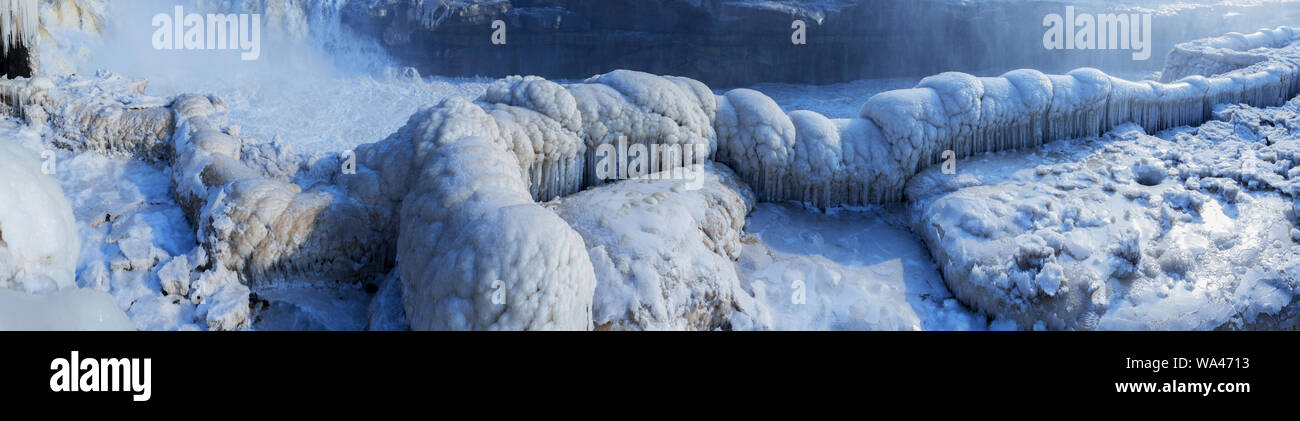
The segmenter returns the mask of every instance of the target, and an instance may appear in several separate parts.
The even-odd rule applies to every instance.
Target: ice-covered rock
[[[973,142],[975,133],[980,124],[982,108],[981,101],[985,93],[983,84],[973,76],[958,72],[946,72],[937,75],[924,78],[917,84],[917,88],[932,88],[939,96],[946,117],[941,120],[946,133],[940,144],[932,148],[933,156],[929,157],[928,162],[938,162],[941,158],[944,150],[954,151],[957,156],[967,156],[976,152],[988,149]]]
[[[172,176],[177,199],[196,226],[198,240],[214,261],[245,276],[251,283],[269,283],[287,279],[350,280],[365,271],[386,268],[391,257],[387,256],[383,231],[368,224],[356,222],[368,220],[367,209],[334,186],[320,185],[305,189],[293,183],[251,168],[240,159],[243,143],[231,129],[220,127],[227,117],[220,99],[190,95],[177,98],[172,107],[181,120],[176,137]]]
[[[1099,139],[1052,142],[1039,151],[992,155],[961,162],[962,170],[956,177],[928,169],[907,183],[913,228],[925,240],[955,296],[975,308],[996,317],[1016,320],[1023,329],[1039,324],[1051,329],[1271,329],[1295,326],[1296,271],[1300,269],[1300,249],[1291,238],[1288,211],[1293,203],[1279,192],[1295,191],[1290,177],[1291,154],[1299,132],[1272,126],[1271,120],[1287,120],[1297,110],[1290,108],[1256,114],[1241,106],[1190,135],[1184,132],[1148,136],[1136,125],[1124,125]]]
[[[428,151],[428,161],[402,205],[397,259],[403,286],[403,303],[412,329],[439,330],[503,330],[538,329],[589,330],[592,325],[592,295],[597,282],[582,238],[553,212],[534,203],[517,171],[518,162],[501,144],[473,136],[438,143],[422,142],[415,148]]]
[[[1063,75],[1049,75],[1053,88],[1051,105],[1048,109],[1046,125],[1047,141],[1078,137],[1096,136],[1108,128],[1102,126],[1110,93],[1110,77],[1099,70],[1090,68],[1080,68]]]
[[[536,77],[512,77],[493,83],[476,103],[455,97],[415,113],[404,127],[386,139],[334,157],[343,164],[335,171],[327,160],[315,159],[307,177],[294,176],[302,165],[287,146],[246,138],[228,120],[228,106],[217,96],[189,95],[158,99],[143,94],[143,83],[103,73],[96,76],[0,80],[0,92],[9,110],[33,122],[49,122],[54,129],[53,144],[66,149],[128,154],[169,166],[177,202],[193,224],[206,261],[198,265],[180,250],[162,251],[138,215],[122,218],[119,209],[106,209],[105,222],[114,222],[112,266],[87,267],[88,286],[125,285],[132,291],[120,295],[176,310],[141,286],[154,275],[167,294],[226,298],[197,304],[194,316],[213,328],[248,327],[248,288],[287,279],[368,282],[397,266],[412,327],[482,329],[522,327],[581,329],[591,326],[592,308],[586,292],[619,257],[657,244],[622,245],[595,231],[581,231],[593,246],[538,202],[567,196],[594,184],[596,149],[624,141],[637,145],[707,146],[709,157],[732,168],[761,201],[801,201],[821,208],[898,201],[912,175],[936,163],[976,153],[1035,147],[1048,141],[1093,136],[1131,120],[1151,132],[1203,121],[1221,104],[1277,104],[1300,88],[1300,59],[1288,28],[1212,41],[1213,47],[1262,55],[1262,59],[1224,68],[1222,73],[1165,82],[1128,82],[1088,68],[1052,76],[1021,69],[991,79],[949,72],[923,79],[915,88],[886,92],[868,99],[854,119],[832,120],[811,111],[787,112],[762,93],[741,88],[719,96],[692,79],[620,70],[564,86]],[[1087,170],[1080,180],[1061,176],[1063,167],[1034,168],[1034,177],[1053,179],[1052,189],[1025,188],[1033,198],[1000,198],[990,203],[973,183],[986,181],[961,172],[933,191],[920,188],[907,191],[913,203],[950,191],[952,197],[932,207],[978,238],[1015,233],[1011,260],[978,260],[985,275],[1014,266],[1019,274],[996,285],[1033,299],[1059,303],[1046,327],[1071,326],[1081,303],[1077,268],[1056,259],[1061,238],[1032,224],[1009,232],[1006,224],[1055,219],[1023,207],[1097,193],[1083,182],[1096,177],[1101,193],[1150,205],[1158,195],[1173,207],[1148,206],[1161,216],[1205,205],[1208,194],[1235,206],[1253,206],[1252,194],[1263,186],[1292,194],[1296,190],[1279,162],[1296,160],[1276,133],[1255,126],[1256,137],[1279,145],[1233,152],[1254,166],[1246,169],[1218,161],[1197,168],[1165,154]],[[1085,255],[1117,257],[1108,273],[1127,279],[1143,274],[1149,261],[1173,277],[1197,273],[1195,251],[1151,244],[1148,226],[1120,231],[1117,248],[1105,252],[1065,247]],[[717,317],[675,316],[698,311],[655,310],[624,326],[718,327]],[[962,217],[966,199],[1003,218],[1006,205],[1029,214],[1020,220]],[[703,192],[677,193],[653,200],[678,206]],[[686,223],[664,234],[674,242],[695,235]],[[683,308],[678,301],[646,301],[651,308]],[[1198,193],[1156,191],[1174,182]],[[210,274],[190,279],[202,264]],[[660,275],[670,266],[650,264]]]
[[[582,83],[567,85],[566,88],[575,100],[582,124],[580,135],[586,146],[585,185],[597,185],[610,180],[600,180],[597,176],[597,151],[600,145],[617,143],[622,138],[629,144],[687,147],[694,145],[709,145],[710,155],[715,147],[714,115],[719,108],[716,97],[700,82],[684,78],[654,75],[630,70],[617,70],[612,72],[592,77]],[[658,168],[664,170],[675,166]]]
[[[1210,77],[1255,64],[1267,59],[1267,54],[1256,49],[1282,47],[1300,37],[1300,29],[1282,26],[1272,29],[1266,29],[1249,35],[1234,32],[1217,37],[1195,40],[1175,45],[1166,59],[1165,67],[1161,75],[1161,81],[1167,83],[1195,75]]]
[[[499,126],[500,135],[520,163],[522,175],[528,181],[530,193],[536,200],[543,201],[578,191],[582,187],[585,158],[585,147],[576,134],[562,127],[558,121],[529,109],[500,104],[492,104],[485,108]]]
[[[367,307],[367,330],[388,331],[409,329],[402,301],[402,283],[396,270],[381,279],[376,291]]]
[[[1148,132],[1157,132],[1160,121],[1159,108],[1160,104],[1159,97],[1155,90],[1157,83],[1150,83],[1145,81],[1135,82],[1112,76],[1110,80],[1111,91],[1107,106],[1105,123],[1107,127],[1116,127],[1127,122],[1136,123]]]
[[[0,139],[0,200],[4,200],[0,208],[0,289],[10,289],[32,293],[44,293],[75,286],[75,272],[80,250],[80,242],[72,209],[59,183],[42,171],[54,169],[34,153],[7,139]]]
[[[761,200],[779,200],[786,197],[786,189],[790,188],[791,165],[796,137],[796,129],[789,116],[770,98],[757,91],[742,88],[729,91],[719,99],[716,123],[717,140],[715,160],[731,167],[752,188]]]
[[[872,120],[861,118],[834,120],[840,131],[840,139],[842,154],[844,161],[844,183],[846,187],[846,198],[841,204],[852,205],[892,202],[901,199],[904,184],[910,176],[909,166],[890,153],[890,146],[886,137],[880,128]]]
[[[1019,101],[1023,104],[1022,114],[1012,118],[1016,126],[1021,126],[1028,129],[1028,139],[1023,142],[999,142],[1003,144],[1011,143],[1011,148],[1017,148],[1040,145],[1050,139],[1046,139],[1046,116],[1053,100],[1054,88],[1050,78],[1041,72],[1030,69],[1019,69],[1005,73],[999,77],[1007,79],[1017,91]]]
[[[16,114],[36,123],[50,122],[58,135],[54,145],[73,150],[91,150],[102,153],[127,154],[152,161],[164,161],[172,155],[169,139],[175,128],[175,116],[168,107],[169,100],[144,95],[146,80],[126,78],[106,71],[93,75],[44,76],[0,80],[0,96],[14,109]]]
[[[483,99],[489,103],[496,103],[526,108],[542,114],[560,123],[566,130],[576,133],[582,132],[583,121],[574,96],[562,86],[554,82],[535,76],[511,76],[492,83],[487,89]]]
[[[871,120],[879,127],[888,140],[889,149],[888,153],[898,161],[904,171],[914,173],[931,164],[930,159],[943,151],[937,147],[950,135],[941,97],[936,91],[930,88],[914,88],[884,92],[869,98],[860,110],[860,117]]]
[[[87,32],[99,32],[103,26],[103,21],[106,17],[106,8],[103,0],[47,0],[41,1],[40,10],[40,22],[41,28],[47,31],[55,27],[75,29]]]
[[[726,167],[710,163],[693,171],[692,179],[657,179],[657,174],[601,186],[547,204],[582,236],[595,271],[596,283],[592,312],[595,328],[603,330],[704,330],[730,328],[730,315],[751,301],[740,288],[733,261],[741,252],[740,235],[746,215],[755,202],[753,193]]]
[[[197,306],[195,312],[196,319],[205,321],[208,330],[246,330],[250,324],[249,288],[240,282],[236,274],[221,266],[202,273],[194,283],[190,298]]]
[[[845,168],[844,156],[840,130],[836,123],[822,115],[811,111],[800,110],[789,113],[789,117],[795,128],[796,136],[789,171],[790,179],[785,182],[789,184],[784,197],[769,198],[769,200],[794,199],[822,206],[845,202],[849,183]]]
[[[979,101],[980,109],[978,125],[975,130],[973,142],[975,153],[1018,148],[1032,147],[1042,140],[1042,121],[1050,96],[1050,82],[1045,75],[1031,70],[1017,70],[998,77],[980,78],[979,82],[983,88],[983,95]],[[1027,91],[1022,93],[1021,88]]]

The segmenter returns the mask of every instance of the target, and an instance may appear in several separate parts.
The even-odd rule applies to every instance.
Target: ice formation
[[[964,163],[959,175],[945,175],[930,168],[908,182],[907,193],[914,231],[920,234],[941,266],[950,289],[959,299],[988,314],[1017,321],[1023,327],[1040,325],[1055,329],[1270,329],[1294,327],[1292,297],[1296,288],[1297,250],[1290,227],[1286,196],[1296,191],[1292,180],[1295,100],[1282,109],[1258,110],[1246,106],[1274,106],[1294,96],[1300,76],[1300,51],[1289,28],[1186,43],[1172,53],[1165,79],[1193,69],[1207,74],[1184,76],[1170,82],[1131,82],[1086,70],[1050,77],[1053,92],[1045,139],[1092,136],[1110,130],[1101,140],[1073,140],[1044,147],[1044,151],[992,156]],[[1146,134],[1211,120],[1189,135],[1182,129],[1162,133],[1163,140]],[[1109,98],[1094,92],[1109,86]],[[1074,109],[1073,114],[1051,112],[1057,109]],[[1097,114],[1095,103],[1106,108]]]
[[[1074,70],[1065,75],[1049,75],[1053,87],[1052,100],[1046,119],[1046,141],[1082,137],[1096,136],[1110,127],[1104,127],[1105,109],[1111,88],[1109,76],[1097,69],[1086,68]]]
[[[1234,105],[1197,130],[1149,136],[1137,125],[1124,125],[1100,138],[1053,142],[1039,151],[992,155],[967,164],[956,178],[928,169],[908,183],[913,230],[925,239],[955,297],[988,314],[1017,321],[1024,328],[1040,324],[1051,329],[1191,330],[1295,328],[1294,303],[1300,259],[1289,196],[1297,192],[1293,161],[1300,127],[1290,124],[1271,126],[1270,121],[1290,121],[1300,109],[1300,100],[1285,107],[1255,114],[1254,109]]]
[[[553,213],[533,204],[536,199],[564,195],[580,187],[582,145],[566,127],[577,127],[574,118],[563,123],[547,116],[564,116],[564,91],[547,81],[517,79],[495,84],[481,105],[457,98],[448,99],[411,117],[409,124],[387,139],[357,148],[357,174],[335,174],[335,178],[347,190],[347,202],[363,208],[371,232],[382,234],[366,240],[382,251],[375,258],[398,262],[407,319],[413,329],[588,329],[591,324],[591,295],[596,283],[580,237]],[[383,250],[395,250],[395,256],[383,257]],[[443,270],[447,265],[459,265],[456,271]],[[489,227],[503,230],[495,237]],[[497,291],[501,302],[492,302]]]
[[[1285,27],[1237,37],[1243,42],[1213,42],[1180,47],[1173,55],[1189,56],[1209,50],[1222,53],[1267,46],[1273,50],[1254,52],[1252,61],[1234,61],[1217,67],[1225,74],[1195,75],[1168,82],[1130,82],[1090,68],[1077,69],[1064,75],[1046,75],[1030,69],[1016,70],[995,78],[978,78],[953,71],[922,79],[915,88],[889,91],[872,96],[861,108],[860,117],[875,125],[874,131],[866,122],[852,121],[840,127],[856,127],[858,133],[881,132],[883,145],[872,139],[857,139],[839,134],[840,149],[874,150],[875,154],[863,157],[841,154],[840,166],[863,165],[852,161],[857,158],[887,169],[862,182],[873,190],[869,195],[853,194],[843,177],[828,177],[836,166],[808,172],[793,169],[805,169],[814,149],[830,153],[835,149],[828,141],[826,124],[807,112],[798,112],[798,127],[766,95],[747,89],[736,89],[719,98],[717,125],[718,161],[732,166],[754,188],[761,200],[796,200],[822,207],[902,200],[902,182],[915,173],[942,160],[948,150],[955,159],[977,153],[1038,146],[1052,140],[1096,136],[1125,122],[1134,121],[1151,131],[1203,122],[1215,105],[1241,103],[1259,106],[1277,105],[1300,91],[1300,60],[1279,48],[1296,40],[1296,31]],[[1178,63],[1165,74],[1179,74]],[[1209,65],[1181,65],[1199,70]]]
[[[386,276],[381,281],[374,297],[367,306],[367,330],[382,331],[409,330],[409,328],[402,302],[402,282],[399,275],[395,271]]]
[[[534,203],[516,169],[519,164],[501,144],[472,136],[438,142],[421,142],[416,149],[432,149],[416,183],[402,204],[398,257],[406,315],[412,328],[442,330],[589,330],[592,325],[592,295],[597,282],[582,238],[554,213]]]
[[[0,218],[0,289],[10,289],[32,293],[45,293],[61,289],[75,287],[75,272],[80,245],[72,209],[60,186],[54,179],[42,172],[43,161],[37,155],[11,140],[0,141]]]
[[[702,83],[686,78],[654,75],[630,70],[617,70],[606,74],[594,76],[581,83],[565,86],[574,99],[582,125],[580,135],[586,146],[585,185],[597,185],[611,180],[597,179],[597,148],[603,144],[614,144],[623,138],[629,144],[689,147],[693,145],[709,145],[710,152],[716,148],[714,118],[719,108],[716,96]],[[668,165],[659,170],[672,168]],[[566,116],[565,123],[571,120]]]
[[[1270,49],[1284,47],[1300,35],[1300,30],[1289,27],[1279,27],[1271,30],[1267,29],[1251,34],[1229,33],[1219,37],[1191,41],[1176,45],[1166,58],[1165,67],[1161,75],[1161,82],[1170,83],[1186,77],[1199,75],[1209,77],[1226,73],[1253,65],[1268,59],[1268,52],[1258,49]]]
[[[285,179],[290,175],[257,164],[266,159],[259,148],[247,148],[236,127],[227,123],[227,106],[217,97],[186,95],[163,99],[142,95],[143,83],[105,73],[91,77],[65,76],[56,83],[44,78],[5,80],[2,93],[30,121],[48,121],[54,129],[53,145],[74,150],[127,155],[170,166],[175,200],[195,227],[204,262],[184,266],[200,266],[210,259],[219,267],[199,275],[199,279],[176,277],[166,286],[198,305],[196,317],[213,329],[240,329],[248,327],[248,287],[240,278],[254,285],[308,277],[333,281],[359,276],[358,272],[385,268],[383,255],[364,246],[385,243],[377,239],[382,233],[366,231],[367,225],[352,223],[362,217],[363,208],[346,199],[333,185],[305,190]],[[159,263],[147,247],[138,252],[120,243],[127,259],[124,269],[146,269]],[[210,286],[211,291],[196,291],[191,283]],[[227,270],[239,275],[221,275]]]
[[[704,330],[730,328],[732,313],[738,309],[753,309],[748,297],[740,288],[733,262],[741,251],[740,236],[746,216],[754,203],[753,192],[726,167],[707,163],[698,175],[701,189],[689,190],[681,180],[647,177],[621,181],[584,191],[547,204],[582,236],[595,271],[596,286],[592,309],[594,325],[601,330]]]
[[[4,53],[8,54],[12,48],[19,46],[33,46],[39,34],[39,11],[37,0],[8,0],[0,3],[0,28]]]
[[[999,150],[1035,147],[1042,143],[1046,112],[1050,104],[1052,95],[1050,79],[1040,72],[1026,69],[1008,72],[998,77],[980,78],[979,82],[985,92],[980,99],[980,118],[973,143],[977,146],[975,152],[985,152]]]
[[[46,172],[54,171],[53,161],[44,160],[14,139],[2,139],[0,143],[0,266],[0,330],[132,330],[136,328],[110,295],[90,288],[78,288],[77,273],[81,244],[73,209],[58,182]],[[53,159],[52,151],[45,151],[45,157]]]
[[[175,134],[172,178],[177,200],[196,226],[198,240],[213,259],[255,283],[272,283],[286,279],[311,277],[335,281],[357,276],[360,271],[384,268],[384,258],[374,251],[384,242],[378,239],[382,234],[354,221],[365,219],[364,208],[349,200],[336,186],[318,185],[305,189],[293,183],[252,169],[241,160],[243,145],[237,130],[225,126],[225,108],[219,99],[193,95],[181,95],[171,105],[180,123]]]
[[[717,133],[716,160],[736,169],[741,178],[750,185],[761,198],[781,196],[784,190],[796,135],[794,124],[773,100],[759,92],[743,88],[730,91],[719,99],[716,123]]]
[[[42,28],[48,32],[49,28],[56,26],[76,29],[89,32],[97,32],[101,30],[105,13],[105,4],[100,0],[42,0],[40,11],[40,23]]]
[[[948,72],[921,80],[914,88],[884,92],[867,99],[856,118],[832,120],[812,111],[785,112],[770,97],[750,89],[736,89],[719,96],[693,79],[619,70],[565,86],[533,76],[497,80],[475,101],[452,97],[420,111],[388,138],[299,166],[285,147],[243,138],[220,97],[197,95],[155,98],[143,94],[143,83],[107,75],[0,80],[0,94],[11,113],[53,126],[55,146],[134,156],[169,167],[177,202],[193,225],[207,267],[171,255],[166,263],[142,249],[125,259],[158,268],[164,289],[194,300],[196,315],[214,329],[246,328],[250,314],[235,303],[248,300],[249,289],[288,281],[351,282],[388,274],[385,285],[399,285],[407,324],[418,329],[714,328],[728,326],[728,305],[752,324],[762,318],[738,309],[747,296],[728,275],[703,281],[698,270],[729,267],[736,232],[754,201],[799,201],[823,208],[902,201],[927,202],[925,215],[948,215],[944,203],[931,204],[933,194],[969,186],[906,189],[909,178],[937,163],[985,152],[1036,148],[1048,141],[1095,136],[1132,121],[1149,132],[1204,121],[1221,104],[1277,105],[1300,90],[1300,67],[1293,29],[1283,28],[1184,48],[1217,57],[1245,51],[1263,58],[1168,82],[1129,82],[1086,67],[1059,76],[1021,69],[988,79]],[[603,187],[595,175],[597,148],[617,142],[639,145],[707,146],[710,159],[730,167],[748,189],[737,188],[723,169],[712,166],[703,191],[678,189],[677,180],[635,180]],[[1060,238],[1046,234],[1018,241],[1016,269],[1034,276],[1013,282],[1022,294],[1054,297],[1050,327],[1075,327],[1084,301],[1071,290],[1071,268],[1049,258]],[[1010,310],[1005,302],[984,302],[968,291],[956,294],[983,311],[1024,321],[1040,310]],[[658,242],[628,243],[623,237],[644,234],[643,225],[600,222],[606,219],[653,220],[684,217],[689,220],[662,221]],[[1168,163],[1135,162],[1133,176],[1142,186],[1166,183]],[[928,226],[917,226],[938,256],[957,246]],[[700,246],[700,262],[683,271],[671,254]],[[1202,181],[1213,189],[1230,189],[1230,182]],[[978,233],[996,228],[959,220]],[[379,317],[375,324],[396,325],[395,317]],[[1212,64],[1187,64],[1188,68],[1209,69]]]

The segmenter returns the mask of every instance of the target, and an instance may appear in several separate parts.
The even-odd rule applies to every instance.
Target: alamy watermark
[[[596,150],[595,174],[597,179],[604,181],[623,180],[642,177],[653,180],[677,180],[684,181],[685,190],[699,190],[702,186],[703,167],[708,154],[708,147],[704,144],[648,144],[636,143],[629,145],[625,137],[619,137],[616,144],[605,143],[598,146]]]
[[[132,400],[138,402],[148,401],[151,397],[151,358],[82,358],[78,351],[71,351],[70,358],[56,358],[52,360],[49,367],[51,371],[49,385],[51,392],[133,392]]]
[[[152,45],[157,50],[240,50],[240,58],[245,61],[257,60],[260,56],[261,44],[261,14],[211,14],[185,13],[182,6],[175,6],[173,14],[159,13],[153,17],[152,24],[156,29],[152,37]]]
[[[1139,61],[1151,58],[1152,41],[1151,14],[1102,14],[1076,13],[1074,6],[1066,6],[1064,16],[1053,13],[1045,16],[1041,25],[1048,28],[1043,37],[1043,46],[1048,50],[1133,50],[1132,59]]]

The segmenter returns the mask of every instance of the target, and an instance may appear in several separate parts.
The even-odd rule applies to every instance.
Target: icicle
[[[8,54],[10,49],[17,46],[33,46],[39,33],[39,12],[36,0],[0,0],[0,35],[3,39],[3,53]]]

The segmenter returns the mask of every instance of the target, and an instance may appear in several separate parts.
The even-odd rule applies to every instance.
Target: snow
[[[397,260],[403,285],[403,299],[408,321],[413,329],[434,330],[589,330],[592,326],[592,298],[597,281],[582,238],[553,212],[535,204],[517,173],[518,163],[501,144],[477,137],[464,137],[457,140],[423,141],[415,147],[431,154],[402,206]]]
[[[80,245],[72,207],[58,182],[43,172],[52,169],[50,163],[12,139],[0,139],[0,196],[5,202],[0,208],[0,289],[11,289],[32,293],[44,293],[75,286],[75,272]]]
[[[1047,136],[1045,141],[1099,135],[1104,129],[1102,121],[1105,115],[1105,107],[1110,94],[1110,77],[1098,69],[1084,68],[1072,71],[1065,75],[1049,75],[1053,90],[1051,104],[1048,110],[1046,125]]]
[[[575,133],[582,130],[582,118],[578,109],[576,99],[562,86],[554,82],[535,76],[522,77],[512,76],[494,82],[488,86],[483,98],[489,103],[498,103],[526,108],[542,114],[560,123],[567,130]]]
[[[575,133],[564,128],[555,120],[529,109],[494,103],[485,108],[498,125],[500,134],[520,163],[522,175],[528,182],[531,197],[543,201],[576,192],[582,187],[585,146]]]
[[[740,232],[754,200],[753,193],[726,167],[709,163],[698,176],[700,180],[685,180],[638,178],[601,186],[546,204],[582,236],[595,271],[597,282],[592,305],[593,322],[598,330],[704,330],[730,328],[733,308],[746,308],[752,298],[742,296],[733,261],[741,252]],[[698,183],[699,189],[686,188],[689,183]]]
[[[1261,48],[1280,48],[1300,36],[1300,29],[1288,27],[1278,27],[1271,30],[1267,29],[1248,35],[1237,33],[1230,33],[1223,36],[1191,41],[1176,45],[1167,58],[1161,81],[1166,83],[1175,81],[1189,76],[1198,75],[1208,77],[1230,72],[1268,59],[1268,55],[1261,51],[1252,51]]]
[[[196,268],[207,263],[205,250],[196,246],[194,234],[181,208],[176,204],[166,174],[153,166],[133,159],[100,155],[94,152],[60,152],[57,157],[58,167],[55,174],[73,206],[81,248],[81,257],[77,264],[77,284],[82,287],[112,293],[119,308],[126,311],[137,328],[144,330],[181,330],[198,329],[206,325],[203,320],[194,318],[195,303],[191,299],[190,288],[196,276]]]
[[[844,201],[846,185],[843,154],[839,128],[834,122],[818,113],[804,110],[789,112],[789,117],[795,128],[796,135],[790,173],[803,175],[790,181],[791,186],[787,191],[786,198],[823,205]]]
[[[860,112],[860,117],[872,120],[889,140],[889,154],[898,161],[903,171],[912,172],[931,164],[930,159],[940,154],[941,150],[937,148],[939,142],[949,134],[941,97],[935,90],[928,88],[913,88],[885,92],[874,96],[867,100]],[[894,199],[899,196],[891,195]]]
[[[652,75],[647,73],[627,70],[616,70],[565,87],[574,98],[582,121],[581,136],[586,146],[585,185],[597,185],[603,182],[596,175],[597,147],[603,144],[616,144],[621,137],[631,144],[653,145],[710,145],[710,154],[714,148],[713,139],[717,138],[714,126],[715,113],[720,108],[710,90],[698,82],[686,79]]]
[[[208,330],[246,330],[250,324],[249,311],[249,288],[241,283],[235,273],[220,265],[201,274],[192,286],[191,300],[196,304],[195,319],[204,321]]]
[[[87,289],[70,288],[42,295],[35,295],[7,289],[0,289],[0,331],[25,330],[54,331],[52,330],[113,331],[135,330],[132,323],[113,302],[113,298],[104,292]]]
[[[744,87],[719,94],[698,81],[620,69],[572,84],[519,76],[495,81],[427,79],[348,39],[334,14],[345,2],[300,4],[260,1],[220,6],[268,13],[271,59],[239,67],[217,66],[219,56],[175,61],[151,54],[111,56],[136,29],[132,12],[109,5],[117,20],[98,22],[107,9],[95,2],[61,2],[41,10],[55,39],[48,77],[0,81],[5,109],[28,123],[4,129],[18,140],[0,144],[30,153],[53,148],[59,172],[40,189],[71,209],[63,227],[72,240],[66,279],[40,291],[76,286],[102,291],[141,329],[860,329],[1151,329],[1291,327],[1296,228],[1294,110],[1223,106],[1239,102],[1258,107],[1277,105],[1300,90],[1300,53],[1291,28],[1232,35],[1184,47],[1188,68],[1216,71],[1167,81],[1131,82],[1088,68],[1053,76],[1026,69],[987,78],[952,72],[919,79],[912,88],[875,93],[890,80],[847,84],[859,108],[790,91],[824,92],[826,88],[792,87],[772,95]],[[607,184],[594,178],[595,147],[617,143],[710,146],[699,190],[672,180],[636,179]],[[931,168],[955,151],[957,175]],[[43,244],[9,242],[2,251],[39,249]],[[95,33],[102,45],[79,41],[74,32]],[[105,66],[142,79],[84,69]],[[325,53],[325,45],[343,50],[341,63]],[[1195,130],[1181,126],[1221,117]],[[0,238],[10,239],[10,225],[0,225]],[[22,261],[7,257],[0,272]],[[21,206],[0,215],[4,224]]]
[[[756,297],[759,317],[753,324],[777,330],[983,330],[988,327],[985,318],[962,305],[948,291],[935,265],[930,259],[922,243],[897,222],[901,216],[897,211],[877,208],[841,209],[830,212],[809,211],[790,204],[759,203],[747,222],[741,255],[736,267],[745,290]]]
[[[959,156],[968,156],[977,150],[984,151],[988,149],[973,144],[972,137],[981,120],[981,99],[985,94],[983,84],[975,77],[964,73],[954,72],[946,72],[937,75],[924,78],[915,87],[920,88],[931,88],[939,95],[945,115],[941,120],[947,134],[943,138],[947,140],[947,145],[940,144],[931,151],[935,154],[928,158],[928,162],[939,162],[943,150],[951,150]]]
[[[716,121],[716,161],[728,165],[752,188],[761,200],[779,199],[784,197],[789,180],[790,166],[796,134],[793,122],[772,99],[756,91],[742,88],[729,91],[720,98]]]
[[[1022,329],[1041,323],[1051,329],[1187,330],[1192,329],[1272,329],[1293,327],[1291,298],[1298,286],[1295,274],[1300,268],[1300,248],[1290,234],[1295,222],[1292,196],[1297,190],[1291,157],[1300,140],[1300,126],[1272,122],[1295,121],[1300,102],[1294,100],[1285,107],[1268,109],[1233,106],[1217,112],[1217,119],[1196,129],[1177,129],[1150,136],[1135,124],[1124,125],[1099,138],[1052,142],[1037,151],[988,155],[960,161],[961,173],[955,177],[927,170],[908,183],[913,229],[920,233],[939,263],[953,294],[984,313],[1016,321]]]

